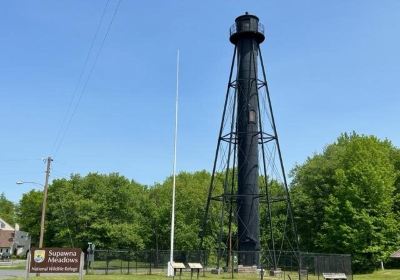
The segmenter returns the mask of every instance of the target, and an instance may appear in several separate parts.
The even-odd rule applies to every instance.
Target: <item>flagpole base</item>
[[[167,276],[170,277],[174,277],[174,270],[171,262],[168,262]]]

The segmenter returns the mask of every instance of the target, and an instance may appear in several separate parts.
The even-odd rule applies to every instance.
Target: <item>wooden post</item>
[[[45,226],[46,208],[48,192],[48,186],[50,173],[51,163],[54,160],[50,157],[49,157],[45,160],[47,160],[47,167],[46,172],[45,183],[43,193],[42,211],[41,216],[40,233],[39,244],[39,248],[43,248],[43,243],[45,230]]]
[[[81,255],[80,260],[79,278],[79,280],[83,280],[84,268],[84,254],[82,251]]]
[[[31,253],[30,251],[27,255],[26,263],[26,267],[25,280],[28,280],[30,276],[30,265],[31,257]]]

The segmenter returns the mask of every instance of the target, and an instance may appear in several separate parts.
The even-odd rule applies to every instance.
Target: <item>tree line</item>
[[[291,181],[290,190],[301,251],[335,253],[350,253],[353,257],[353,265],[356,271],[365,271],[374,267],[381,261],[387,262],[391,253],[400,248],[400,150],[387,140],[381,140],[373,136],[360,135],[354,133],[342,135],[320,153],[313,154],[302,164],[297,165],[291,172]],[[54,180],[49,187],[45,242],[46,246],[62,247],[69,246],[85,248],[88,242],[94,242],[98,248],[130,248],[134,250],[151,249],[160,250],[169,248],[171,209],[172,177],[168,177],[164,182],[149,186],[142,185],[117,173],[105,174],[91,173],[85,176],[74,174],[67,178]],[[183,172],[177,175],[175,248],[183,250],[197,250],[202,221],[211,174],[205,170],[191,173]],[[0,217],[11,223],[18,222],[23,230],[28,231],[32,237],[33,244],[37,244],[39,233],[39,223],[41,211],[42,191],[32,190],[23,195],[18,205],[14,205],[1,194],[0,199]],[[215,204],[210,210],[210,228],[207,232],[204,243],[207,249],[212,250],[217,248],[218,221],[219,209]],[[268,240],[263,227],[261,233],[262,240]],[[279,192],[279,186],[274,188]]]

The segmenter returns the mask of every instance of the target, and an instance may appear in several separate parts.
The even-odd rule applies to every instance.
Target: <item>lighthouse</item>
[[[259,45],[265,38],[257,16],[246,14],[236,18],[235,23],[231,29],[230,34],[230,41],[236,46],[237,54],[237,76],[236,80],[237,94],[237,131],[236,131],[238,150],[237,149],[238,165],[238,188],[237,192],[238,228],[237,236],[238,240],[238,251],[248,252],[250,253],[242,253],[239,257],[239,262],[246,266],[258,264],[257,255],[251,253],[260,250],[259,205],[259,188],[258,183],[259,171],[258,144],[260,132],[258,122],[259,117],[258,100],[258,88],[257,65]]]
[[[200,236],[200,248],[204,249],[204,240],[206,236],[216,236],[218,249],[217,268],[229,267],[233,270],[235,263],[248,271],[249,267],[267,267],[276,272],[282,250],[290,250],[295,256],[298,251],[298,239],[293,217],[291,202],[273,110],[260,45],[265,41],[264,28],[257,16],[246,13],[236,18],[229,31],[229,41],[234,45],[234,49],[218,138],[211,178]],[[209,214],[213,201],[221,202],[219,216],[219,232],[212,231]],[[286,212],[286,219],[282,222],[278,222]],[[221,259],[225,259],[225,264],[221,263]]]

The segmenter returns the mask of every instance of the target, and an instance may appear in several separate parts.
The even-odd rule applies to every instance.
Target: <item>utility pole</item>
[[[43,200],[42,209],[41,222],[40,235],[39,244],[39,248],[42,248],[43,246],[43,242],[45,227],[45,220],[46,208],[48,189],[48,184],[50,173],[51,163],[53,160],[50,156],[46,158],[47,164],[45,180],[45,183],[43,193]]]

